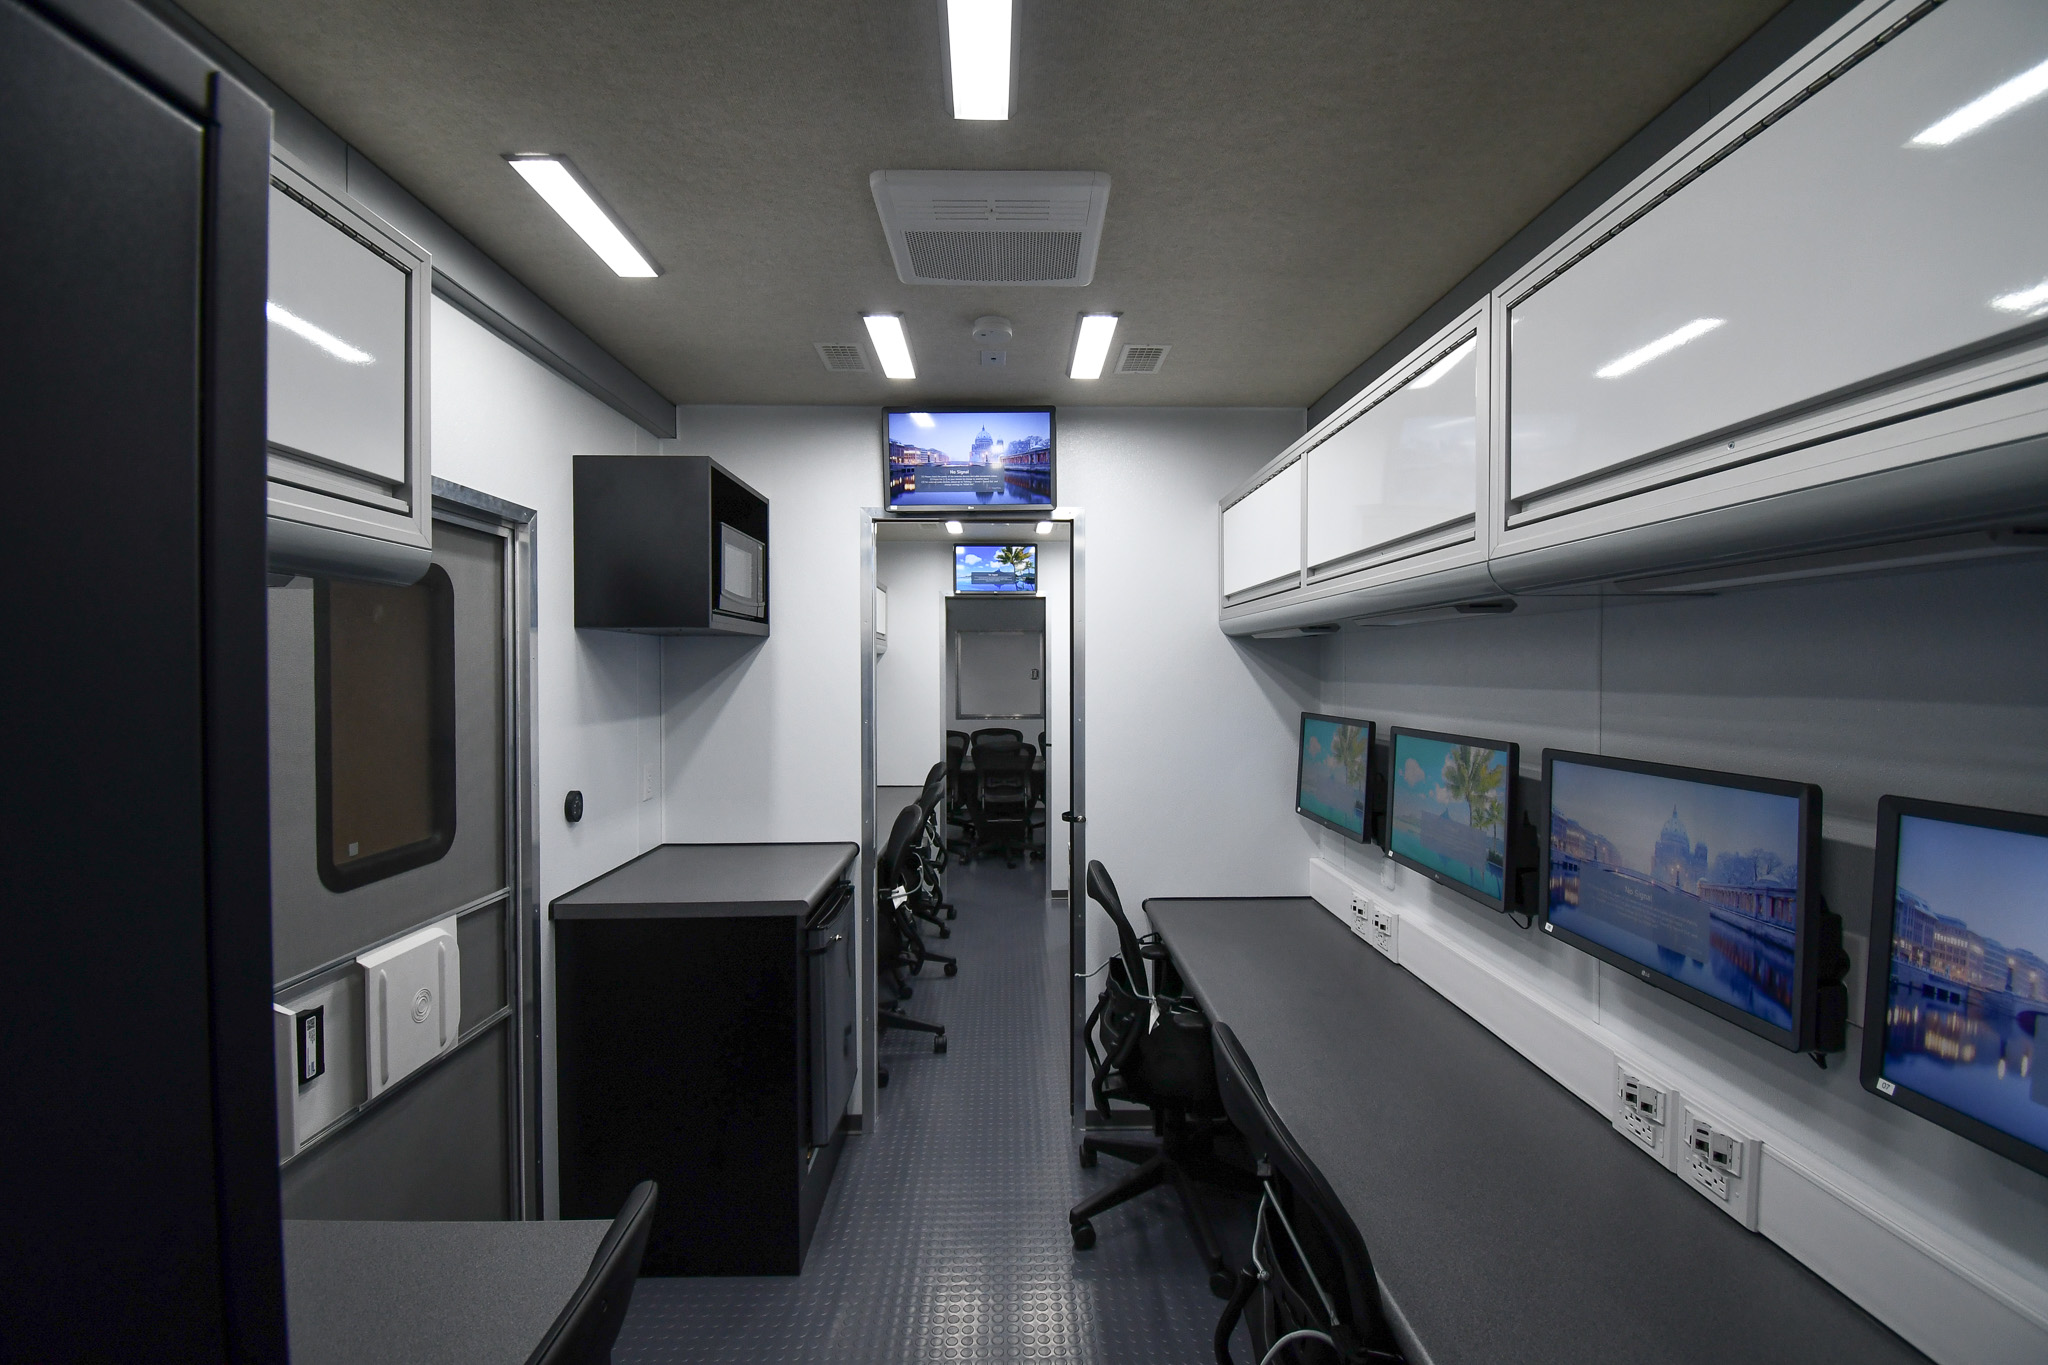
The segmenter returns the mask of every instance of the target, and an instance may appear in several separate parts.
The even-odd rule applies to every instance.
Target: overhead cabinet
[[[577,627],[661,634],[767,635],[769,631],[769,501],[705,456],[579,456],[574,459],[575,605]]]
[[[2048,496],[2048,101],[2035,88],[2048,62],[2048,8],[2033,0],[1899,0],[1856,9],[1492,293],[1474,321],[1442,331],[1285,455],[1304,467],[1304,565],[1298,583],[1233,581],[1232,511],[1252,501],[1225,499],[1223,628],[1233,634],[1466,604],[1489,592],[1680,591],[1793,575],[2044,549]]]
[[[1226,601],[1276,592],[1298,585],[1302,566],[1302,466],[1298,460],[1268,473],[1256,487],[1222,511],[1222,590]]]
[[[269,198],[270,246],[267,316],[270,555],[274,569],[409,583],[424,573],[431,551],[431,477],[426,440],[427,332],[431,292],[431,257],[353,200],[328,192],[281,158],[273,161]]]

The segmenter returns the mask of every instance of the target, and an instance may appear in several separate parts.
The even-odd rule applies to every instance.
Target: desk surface
[[[818,904],[859,853],[852,842],[806,843],[663,844],[553,901],[554,919],[686,918],[801,915]]]
[[[1144,908],[1209,1017],[1229,1023],[1255,1066],[1275,1108],[1359,1224],[1383,1285],[1436,1365],[1489,1362],[1681,1361],[1869,1365],[1926,1358],[1768,1240],[1743,1229],[1612,1131],[1607,1121],[1474,1020],[1376,952],[1309,898],[1149,900]]]
[[[367,1361],[404,1361],[424,1365],[523,1365],[587,1273],[610,1220],[538,1222],[395,1222],[286,1220],[283,1225],[291,1359],[295,1365],[350,1365]]]

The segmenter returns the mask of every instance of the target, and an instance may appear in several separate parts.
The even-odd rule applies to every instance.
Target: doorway
[[[864,1130],[876,1112],[874,902],[877,855],[897,812],[915,796],[934,765],[947,763],[947,734],[1009,728],[1033,751],[1034,819],[1028,838],[1043,862],[1024,856],[1032,876],[1042,876],[1041,905],[1066,926],[1067,960],[1078,973],[1085,949],[1082,903],[1069,889],[1082,887],[1085,864],[1083,665],[1083,531],[1080,511],[1061,508],[1042,521],[970,521],[951,531],[942,520],[892,518],[868,508],[861,520],[863,757],[862,1075],[858,1093]],[[1077,1040],[1071,1088],[1077,1113],[1083,1077]]]

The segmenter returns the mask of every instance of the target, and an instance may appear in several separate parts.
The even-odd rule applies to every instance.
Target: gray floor
[[[938,1057],[918,1035],[886,1034],[881,1054],[891,1073],[875,1134],[850,1140],[801,1277],[641,1280],[615,1351],[615,1365],[697,1362],[1075,1361],[1123,1365],[1205,1365],[1219,1311],[1171,1194],[1156,1191],[1097,1219],[1098,1245],[1084,1254],[1073,1251],[1064,1215],[1068,1206],[1130,1170],[1108,1157],[1093,1171],[1079,1169],[1067,1106],[1065,909],[1045,910],[1042,866],[1007,870],[1000,862],[953,869],[951,893],[960,913],[951,938],[931,946],[959,955],[959,977],[920,976],[908,1012],[948,1025],[950,1051]]]

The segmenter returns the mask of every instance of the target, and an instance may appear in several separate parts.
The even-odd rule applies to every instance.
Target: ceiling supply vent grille
[[[1123,346],[1115,372],[1119,374],[1155,374],[1161,369],[1171,346],[1131,344]]]
[[[827,371],[836,372],[867,372],[869,368],[865,354],[858,345],[838,343],[813,343]]]
[[[1109,189],[1109,176],[1098,172],[876,171],[869,181],[898,277],[905,283],[1080,286],[1092,283]]]

